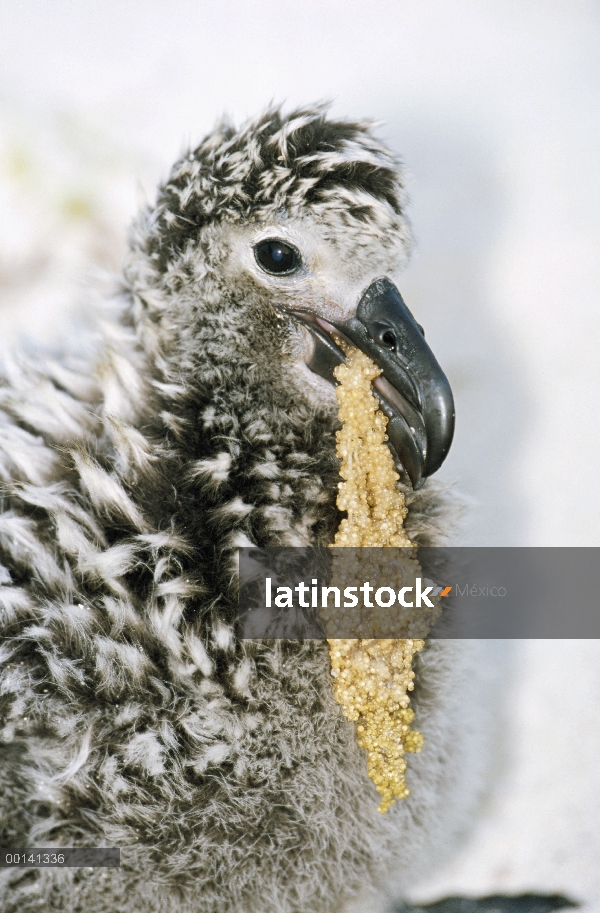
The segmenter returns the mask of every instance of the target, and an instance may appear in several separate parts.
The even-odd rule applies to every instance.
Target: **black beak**
[[[453,438],[455,413],[453,398],[449,383],[425,340],[422,328],[417,324],[394,284],[385,278],[374,282],[361,297],[355,316],[332,325],[340,334],[370,357],[382,370],[382,374],[374,383],[375,392],[389,421],[387,429],[391,451],[408,475],[414,489],[420,488],[425,479],[439,468],[447,455]],[[333,380],[333,369],[344,360],[344,354],[326,330],[324,321],[311,322],[307,323],[315,338],[315,351],[307,367],[329,380]]]

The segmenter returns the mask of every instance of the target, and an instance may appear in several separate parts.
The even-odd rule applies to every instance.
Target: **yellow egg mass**
[[[405,547],[407,553],[394,553],[394,565],[398,583],[407,569],[413,574],[418,568],[416,553],[403,525],[407,510],[403,494],[397,488],[398,476],[386,440],[387,418],[381,411],[370,384],[382,372],[368,356],[340,340],[347,360],[334,371],[339,384],[336,390],[342,427],[337,436],[337,453],[341,460],[338,507],[348,514],[341,522],[332,547]],[[358,744],[367,751],[368,773],[381,797],[378,810],[384,814],[397,800],[410,795],[405,780],[405,752],[419,752],[424,744],[422,735],[411,728],[415,713],[409,708],[409,693],[414,688],[413,656],[424,648],[424,638],[437,612],[424,623],[417,618],[403,619],[406,627],[420,632],[422,636],[406,638],[328,639],[335,698],[348,720],[356,722]],[[334,557],[332,577],[344,580],[343,558]],[[377,629],[377,617],[369,618],[369,633]]]

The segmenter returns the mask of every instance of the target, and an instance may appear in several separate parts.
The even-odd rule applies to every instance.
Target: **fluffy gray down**
[[[237,602],[235,556],[238,546],[329,544],[337,527],[336,410],[332,387],[306,369],[307,331],[282,313],[299,300],[327,314],[347,306],[378,274],[398,275],[410,245],[401,166],[365,124],[333,121],[319,106],[285,116],[273,108],[238,131],[225,122],[179,161],[132,229],[122,284],[99,318],[94,358],[27,356],[5,365],[0,386],[0,623],[0,842],[3,847],[121,846],[121,869],[0,869],[0,909],[5,913],[313,913],[342,910],[394,873],[394,890],[402,892],[439,862],[467,824],[486,764],[482,679],[485,663],[479,647],[448,640],[431,644],[419,658],[413,706],[427,743],[421,755],[410,756],[407,778],[413,794],[383,816],[353,729],[333,699],[326,643],[238,642],[232,632]],[[251,246],[275,232],[303,251],[308,269],[295,281],[260,274]],[[422,542],[435,542],[442,504],[430,484],[410,498],[409,532]]]

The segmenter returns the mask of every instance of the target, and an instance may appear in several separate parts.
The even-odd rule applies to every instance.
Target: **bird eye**
[[[269,274],[281,275],[290,274],[298,270],[301,264],[301,259],[297,250],[285,242],[275,239],[270,239],[261,242],[254,248],[256,260],[262,269]]]

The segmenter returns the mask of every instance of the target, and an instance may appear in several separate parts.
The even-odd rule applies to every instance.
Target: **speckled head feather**
[[[193,276],[207,281],[214,266],[218,274],[224,254],[216,239],[222,237],[216,228],[224,223],[260,226],[300,218],[310,212],[333,242],[343,234],[359,248],[373,231],[388,251],[394,249],[394,259],[405,262],[412,242],[405,211],[406,201],[403,173],[399,160],[374,136],[371,123],[328,120],[326,106],[300,109],[285,117],[278,107],[236,129],[226,121],[175,164],[167,181],[159,189],[156,204],[145,209],[131,231],[130,241],[133,254],[126,266],[127,280],[143,302],[146,314],[156,319],[164,314],[166,303],[156,294],[158,290],[179,292]]]
[[[441,641],[422,654],[413,704],[428,746],[406,773],[413,795],[382,819],[354,731],[333,699],[327,645],[318,643],[239,643],[231,624],[236,608],[236,549],[242,545],[331,543],[337,523],[336,406],[331,386],[308,370],[311,335],[290,316],[298,305],[329,318],[355,309],[358,294],[378,275],[394,275],[404,263],[409,241],[401,172],[395,159],[374,137],[368,125],[329,120],[319,107],[285,114],[273,109],[240,130],[222,125],[182,160],[134,225],[121,293],[102,316],[95,360],[34,358],[6,364],[0,386],[0,841],[3,846],[97,845],[122,847],[122,869],[0,871],[0,907],[4,913],[55,910],[92,913],[333,913],[380,878],[392,859],[404,887],[429,868],[461,827],[477,790],[483,758],[475,696],[485,700],[472,647]],[[253,254],[257,242],[276,235],[295,247],[303,264],[295,276],[266,276]],[[412,517],[436,514],[425,490],[412,496]],[[414,539],[426,525],[416,518],[409,533]]]
[[[300,214],[308,205],[322,213],[329,207],[339,212],[341,195],[346,216],[364,222],[376,218],[375,201],[385,201],[397,216],[399,225],[404,218],[405,196],[398,160],[374,137],[370,122],[335,121],[327,119],[326,106],[298,109],[285,118],[280,109],[272,109],[238,129],[226,122],[175,164],[167,181],[160,189],[142,247],[162,274],[173,268],[189,246],[197,243],[198,233],[209,223],[217,221],[267,221],[275,213]]]

